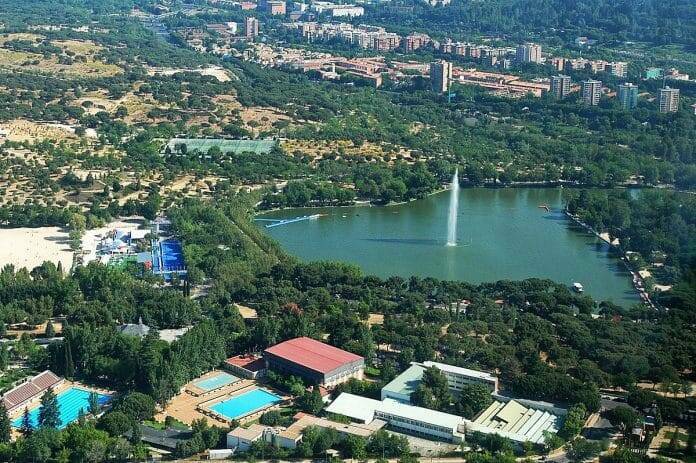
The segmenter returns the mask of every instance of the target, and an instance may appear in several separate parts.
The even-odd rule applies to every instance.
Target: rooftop
[[[465,420],[461,417],[425,408],[401,403],[391,399],[387,399],[380,401],[355,395],[348,393],[341,393],[326,409],[327,412],[346,416],[369,424],[374,418],[375,411],[377,411],[421,422],[450,428],[456,432],[460,424],[464,424]]]
[[[398,394],[409,396],[414,392],[420,383],[424,374],[426,367],[417,363],[413,363],[411,366],[382,388],[384,390]]]
[[[328,373],[346,364],[363,360],[363,358],[357,355],[307,337],[300,337],[280,343],[265,350],[264,353],[268,353],[285,359],[315,371],[322,373]]]
[[[422,364],[427,367],[435,366],[440,370],[446,372],[457,374],[468,377],[475,378],[484,379],[488,379],[493,381],[497,379],[495,376],[487,372],[469,369],[437,362],[427,361]]]
[[[234,436],[234,437],[248,441],[253,441],[257,439],[262,436],[267,427],[259,424],[255,423],[248,427],[249,428],[238,427],[229,432],[227,436]]]
[[[561,417],[544,410],[527,407],[514,400],[506,402],[496,400],[485,410],[478,415],[472,422],[467,425],[469,430],[487,433],[495,433],[519,442],[529,441],[540,444],[544,442],[544,432],[548,431],[553,433],[557,432],[561,425]]]
[[[35,396],[60,382],[62,379],[49,370],[46,370],[23,383],[13,388],[2,396],[3,403],[8,411]]]
[[[251,371],[257,371],[265,369],[265,363],[263,359],[255,355],[251,354],[244,354],[228,358],[225,362],[226,364],[239,367]]]

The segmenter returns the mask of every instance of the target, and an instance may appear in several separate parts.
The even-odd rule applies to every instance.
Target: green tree
[[[581,431],[584,425],[587,413],[586,407],[582,404],[576,404],[569,409],[562,427],[558,434],[566,440],[569,440],[578,435]]]
[[[91,391],[88,397],[89,411],[89,413],[95,416],[99,413],[101,406],[100,408],[99,400],[99,396],[95,391]]]
[[[3,401],[0,400],[0,443],[9,443],[11,435],[11,423],[9,418],[8,413]]]
[[[29,437],[33,433],[34,429],[33,424],[32,426],[31,418],[28,407],[25,407],[23,414],[22,420],[21,431],[25,437]]]
[[[38,425],[42,428],[51,428],[56,429],[60,426],[61,422],[57,398],[52,388],[48,388],[41,398],[41,405],[39,411]]]
[[[305,391],[298,401],[298,404],[302,410],[308,413],[314,414],[318,414],[322,409],[324,405],[318,386],[314,386],[311,391]]]
[[[466,418],[471,419],[483,410],[487,408],[493,401],[490,390],[486,386],[479,384],[467,384],[462,387],[456,405],[457,412]]]
[[[53,325],[51,321],[49,319],[46,324],[44,335],[47,338],[51,338],[55,336],[55,330]]]
[[[570,442],[566,447],[568,458],[573,462],[581,463],[582,462],[593,458],[599,454],[601,450],[601,445],[599,442],[589,441],[581,437]]]
[[[427,368],[424,372],[420,383],[412,394],[411,400],[415,404],[427,408],[438,410],[445,410],[449,409],[452,401],[452,396],[450,392],[447,380],[443,373],[435,366]]]

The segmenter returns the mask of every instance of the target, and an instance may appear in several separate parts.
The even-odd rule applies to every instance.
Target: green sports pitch
[[[223,153],[233,153],[238,154],[244,152],[252,152],[258,154],[266,154],[270,152],[277,142],[273,140],[241,140],[219,139],[200,139],[178,138],[173,138],[166,145],[172,153],[177,152],[177,145],[186,145],[187,152],[198,151],[205,154],[211,147],[218,146]]]

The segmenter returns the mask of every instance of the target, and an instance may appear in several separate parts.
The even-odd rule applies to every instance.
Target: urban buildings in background
[[[524,43],[526,44],[519,45],[516,50],[516,59],[518,62],[531,63],[541,63],[542,61],[541,45],[536,44],[532,43]]]
[[[679,108],[679,89],[667,87],[662,88],[659,92],[659,111],[662,113],[666,113],[677,112]]]
[[[595,74],[599,72],[606,72],[614,76],[624,78],[627,74],[627,69],[628,63],[624,62],[609,62],[602,60],[591,60],[584,58],[576,58],[554,57],[550,59],[551,65],[558,71],[568,71],[585,70]]]
[[[348,4],[339,4],[323,1],[316,1],[311,4],[310,9],[318,15],[325,14],[335,18],[338,17],[358,17],[364,15],[364,8],[360,6]]]
[[[571,85],[571,80],[570,76],[564,75],[559,75],[551,77],[551,92],[553,96],[557,99],[563,99],[570,93]]]
[[[259,22],[256,18],[252,17],[247,17],[245,21],[245,36],[249,38],[253,38],[259,36]]]
[[[444,60],[440,60],[430,64],[430,78],[433,91],[440,93],[445,93],[449,91],[450,83],[452,76],[452,64],[449,62]]]
[[[291,22],[284,25],[286,28],[298,30],[309,42],[337,39],[347,43],[354,44],[365,49],[372,49],[378,51],[391,51],[397,48],[401,43],[401,38],[398,34],[386,32],[385,28],[379,27],[362,25],[356,26],[346,23]]]
[[[619,85],[618,94],[618,98],[620,103],[623,108],[628,110],[633,109],[637,106],[638,98],[638,86],[632,83],[625,83]]]
[[[598,105],[601,97],[602,89],[602,82],[598,80],[589,79],[582,82],[582,100],[585,104],[589,105],[594,106]]]

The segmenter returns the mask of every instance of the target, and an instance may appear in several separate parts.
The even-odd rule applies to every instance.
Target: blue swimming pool
[[[56,395],[57,399],[61,422],[58,429],[64,428],[69,424],[79,418],[82,409],[87,414],[89,407],[89,398],[90,392],[80,388],[72,387]],[[32,426],[36,428],[38,425],[39,412],[41,407],[39,406],[29,411]],[[98,394],[99,403],[102,407],[112,399],[109,395]],[[21,416],[12,421],[12,427],[19,428],[22,426],[23,416]]]
[[[218,403],[212,406],[211,409],[228,419],[232,420],[241,418],[250,414],[271,406],[282,401],[281,397],[262,389],[256,389]]]
[[[197,387],[205,391],[209,391],[220,388],[227,385],[240,381],[240,378],[230,374],[224,372],[220,372],[213,376],[192,383]]]

